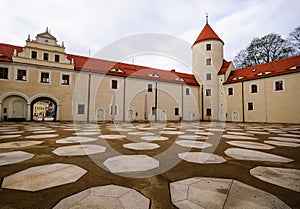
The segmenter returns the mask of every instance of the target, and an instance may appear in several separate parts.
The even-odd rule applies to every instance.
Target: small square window
[[[251,87],[251,93],[257,93],[258,92],[258,88],[256,84],[252,84]]]
[[[47,60],[45,61],[49,60],[49,54],[47,53],[43,53],[43,60]]]
[[[2,67],[0,67],[0,79],[8,79],[8,68]]]
[[[212,59],[211,58],[207,58],[206,61],[206,65],[211,65],[212,63]]]
[[[117,89],[118,87],[118,81],[116,80],[112,80],[111,83],[111,89]]]
[[[212,80],[212,74],[211,73],[207,73],[206,76],[206,80]]]
[[[70,83],[70,75],[62,75],[62,80],[61,84],[64,85],[69,85]]]
[[[186,95],[190,95],[190,89],[188,88],[186,88]]]
[[[283,86],[283,81],[282,80],[280,81],[275,81],[275,91],[282,91],[284,89]]]
[[[231,88],[228,88],[228,95],[233,95],[233,87],[229,87]]]
[[[253,102],[248,102],[248,110],[254,110],[254,106]]]
[[[31,58],[33,59],[37,59],[37,51],[31,51]]]
[[[78,114],[84,114],[85,105],[83,104],[78,104]]]
[[[211,44],[206,44],[206,51],[211,51]]]
[[[179,108],[177,107],[175,107],[175,114],[174,112],[175,116],[179,116]]]
[[[26,74],[26,70],[22,69],[18,69],[17,72],[17,80],[24,81],[28,80],[27,79]]]
[[[211,108],[206,108],[206,116],[212,116],[212,112]]]
[[[148,84],[148,92],[152,92],[153,90],[153,85],[152,84]]]
[[[41,78],[40,82],[43,83],[49,83],[50,81],[50,77],[49,73],[45,72],[41,72]]]
[[[55,62],[60,62],[60,56],[59,55],[55,55]]]
[[[206,96],[211,96],[212,94],[212,93],[211,89],[206,89]]]
[[[154,107],[152,107],[152,115],[156,115],[156,108]]]

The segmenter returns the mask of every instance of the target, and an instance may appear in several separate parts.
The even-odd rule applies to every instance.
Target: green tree
[[[234,59],[234,63],[237,68],[243,68],[251,66],[265,63],[280,59],[287,57],[292,56],[295,50],[290,44],[289,41],[283,39],[279,34],[272,33],[259,38],[255,38],[251,41],[250,45],[246,47],[246,49],[240,51]]]

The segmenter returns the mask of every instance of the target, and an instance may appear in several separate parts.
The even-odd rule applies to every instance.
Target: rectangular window
[[[27,79],[26,74],[26,70],[22,69],[18,69],[17,72],[17,79],[16,77],[17,80],[26,81]]]
[[[190,95],[190,89],[188,88],[186,88],[186,95]]]
[[[206,116],[212,116],[212,112],[211,108],[206,108]]]
[[[85,110],[84,112],[85,106],[84,104],[78,104],[78,110],[77,114],[84,114]]]
[[[206,80],[212,80],[212,74],[211,73],[207,73],[206,76]]]
[[[156,108],[154,107],[152,107],[152,115],[155,115],[156,111]]]
[[[50,74],[46,72],[41,72],[41,78],[40,82],[43,83],[49,83],[50,81]]]
[[[211,44],[206,44],[206,51],[211,51]]]
[[[254,106],[253,102],[248,102],[248,110],[254,110]]]
[[[31,58],[33,59],[37,59],[37,51],[31,51]]]
[[[206,61],[206,65],[211,65],[212,63],[212,59],[211,58],[207,58]]]
[[[8,79],[8,68],[2,67],[0,67],[0,79]]]
[[[257,93],[258,92],[258,88],[256,84],[252,84],[251,87],[251,93]]]
[[[60,56],[59,55],[55,55],[55,62],[60,62]]]
[[[280,91],[284,90],[283,85],[283,81],[282,80],[280,81],[275,81],[275,91]]]
[[[118,87],[118,81],[116,80],[112,80],[111,83],[111,89],[117,89]]]
[[[152,84],[148,84],[148,92],[152,92],[153,90],[153,85]]]
[[[233,95],[233,87],[229,87],[231,88],[228,88],[228,95]]]
[[[211,96],[212,94],[211,89],[206,89],[206,96]]]
[[[61,84],[64,85],[69,85],[70,83],[70,75],[62,75],[62,79]]]
[[[43,53],[43,60],[44,60],[48,61],[49,59],[49,54],[47,53]]]
[[[179,108],[177,107],[175,107],[175,113],[174,111],[175,116],[179,116]]]
[[[111,105],[110,108],[110,115],[113,115],[113,110],[114,112],[114,114],[117,115],[117,109],[118,111],[117,105],[113,105],[115,106]]]

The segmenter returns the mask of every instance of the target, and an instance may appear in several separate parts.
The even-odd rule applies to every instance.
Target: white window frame
[[[8,68],[8,74],[7,79],[3,78],[0,78],[0,80],[1,80],[5,81],[6,79],[6,81],[9,80],[10,80],[11,68],[8,66],[0,65],[1,68]]]
[[[205,76],[205,80],[208,81],[212,81],[213,77],[212,73],[206,73]],[[207,76],[210,74],[211,79],[209,79],[211,80],[207,79]]]
[[[229,86],[227,89],[227,96],[234,96],[235,92],[234,91],[234,87],[233,86]],[[229,89],[232,88],[232,95],[229,94]]]
[[[29,78],[29,72],[28,68],[16,67],[15,68],[14,77],[15,81],[20,82],[28,82]],[[17,79],[18,71],[19,70],[25,70],[26,72],[26,80],[19,80]]]
[[[61,72],[60,75],[60,85],[63,86],[71,86],[72,74],[70,73],[65,73]],[[63,78],[62,80],[63,75],[69,75],[69,84],[63,84]]]
[[[39,57],[38,56],[39,54],[37,50],[30,50],[30,59],[35,59],[36,61]],[[36,52],[36,58],[32,58],[32,53],[33,51]]]
[[[52,75],[51,71],[45,70],[41,70],[39,71],[38,82],[41,84],[47,84],[45,85],[50,84],[51,84],[52,76]],[[49,75],[49,82],[47,83],[41,82],[41,73],[48,73]]]
[[[212,51],[212,44],[211,43],[207,43],[205,46],[205,51]],[[207,49],[207,46],[210,45],[210,50]]]
[[[212,90],[212,88],[206,88],[205,91],[205,96],[209,97],[213,95]],[[210,90],[210,95],[207,95],[207,90]]]
[[[249,92],[252,94],[258,94],[259,92],[259,85],[256,83],[250,83]],[[256,85],[257,87],[257,92],[252,92],[252,85]]]
[[[285,83],[284,79],[277,79],[279,80],[274,80],[273,85],[274,86],[273,89],[274,92],[281,92],[285,91]],[[281,90],[276,90],[276,82],[279,82],[282,81],[282,85],[283,89]]]
[[[254,107],[254,102],[252,101],[248,101],[247,104],[247,111],[254,111],[255,108]],[[252,103],[252,107],[253,109],[251,110],[249,110],[249,103]]]

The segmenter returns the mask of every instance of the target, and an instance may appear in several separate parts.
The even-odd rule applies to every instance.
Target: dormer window
[[[294,66],[288,69],[293,70],[300,69],[300,65],[296,66]]]
[[[180,81],[184,81],[185,80],[180,77],[178,77],[174,80]]]
[[[240,77],[242,76],[233,78],[233,80],[240,80],[244,78],[245,77]]]
[[[257,75],[262,76],[272,73],[270,72],[260,72],[262,73],[258,73]]]
[[[113,72],[124,73],[121,69],[117,68],[112,68],[114,69],[109,70]]]
[[[153,73],[148,76],[153,77],[159,78],[159,76],[155,73]]]

